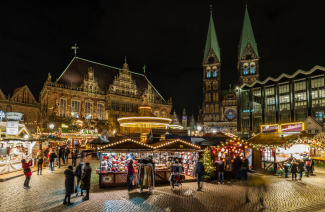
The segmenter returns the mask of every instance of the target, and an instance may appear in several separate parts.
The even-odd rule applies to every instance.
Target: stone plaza
[[[197,182],[183,183],[181,191],[176,187],[173,191],[168,184],[157,185],[152,193],[145,191],[139,194],[139,189],[134,189],[129,193],[126,188],[117,188],[101,189],[98,184],[99,178],[95,171],[99,165],[99,161],[89,158],[85,161],[89,161],[93,170],[92,174],[90,196],[90,200],[82,202],[82,197],[72,196],[73,206],[62,205],[65,194],[65,189],[64,185],[65,177],[63,173],[67,166],[63,166],[52,173],[45,172],[49,169],[43,170],[43,175],[38,176],[36,172],[33,172],[30,185],[31,189],[23,189],[24,176],[19,177],[0,183],[0,211],[79,211],[155,211],[159,212],[168,211],[186,212],[193,211],[261,211],[257,189],[253,188],[249,188],[249,193],[250,203],[245,203],[246,184],[243,181],[239,182],[232,180],[230,184],[219,185],[217,181],[204,182],[202,191],[197,191]],[[291,178],[285,178],[282,176],[275,176],[263,173],[254,173],[262,176],[267,183],[268,192],[265,195],[265,204],[267,208],[263,211],[325,211],[325,186],[324,181],[325,169],[315,167],[315,176],[307,177],[303,176],[302,182],[298,181],[292,181]]]

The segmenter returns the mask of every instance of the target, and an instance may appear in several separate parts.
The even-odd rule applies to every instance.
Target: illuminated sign
[[[18,121],[8,121],[6,127],[6,134],[9,135],[18,135],[19,123]]]
[[[3,118],[4,120],[5,116],[5,113],[2,111],[0,111],[0,120],[1,122]]]
[[[279,125],[262,125],[261,128],[262,133],[277,132],[278,132],[279,128]]]
[[[301,123],[282,124],[281,125],[281,131],[284,132],[293,132],[305,130],[303,128],[303,123],[299,122]]]
[[[7,112],[6,115],[6,119],[9,120],[15,120],[19,121],[22,120],[23,115],[24,115],[23,113],[15,112]]]

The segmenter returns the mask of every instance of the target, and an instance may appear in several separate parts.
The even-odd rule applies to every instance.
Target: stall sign
[[[6,119],[9,120],[15,120],[19,121],[22,120],[23,115],[24,115],[23,113],[15,112],[7,112],[6,115]]]
[[[278,132],[279,128],[279,125],[265,125],[261,127],[261,129],[262,133],[277,132]]]
[[[6,127],[6,134],[9,135],[18,135],[19,122],[17,121],[8,121]]]
[[[281,130],[284,132],[291,132],[302,131],[303,129],[303,123],[295,123],[291,124],[281,124]]]
[[[0,120],[1,122],[3,118],[4,120],[5,116],[5,113],[2,111],[0,111]]]

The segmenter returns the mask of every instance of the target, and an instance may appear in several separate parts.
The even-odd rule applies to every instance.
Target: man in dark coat
[[[72,165],[75,166],[76,166],[76,162],[78,154],[78,152],[76,148],[74,148],[71,154],[72,158]]]
[[[77,190],[82,177],[84,172],[84,162],[80,162],[80,163],[76,168],[75,176],[77,177],[77,184],[75,188],[76,197],[77,195],[78,197],[78,192]],[[83,196],[83,189],[79,189],[81,190],[81,196]]]
[[[64,155],[63,150],[64,150],[61,146],[58,153],[57,163],[58,169],[61,167],[61,157],[63,161],[63,165],[64,163],[64,156],[63,158]]]
[[[65,198],[63,204],[71,205],[74,204],[70,202],[71,193],[72,195],[74,192],[74,176],[75,176],[73,171],[73,167],[71,166],[67,167],[69,168],[64,172],[66,178],[65,183],[66,193]]]
[[[64,160],[65,162],[64,163],[68,164],[68,157],[70,153],[70,151],[68,147],[66,146],[64,150]]]
[[[241,179],[241,172],[242,164],[243,164],[242,160],[239,156],[238,154],[235,160],[235,164],[236,174],[237,181],[240,181]]]
[[[197,177],[198,188],[197,191],[200,191],[202,187],[200,184],[201,180],[202,176],[203,177],[205,170],[202,162],[198,160],[196,165],[197,165],[196,169]]]
[[[82,181],[81,184],[80,188],[84,190],[86,190],[86,196],[82,199],[85,200],[89,200],[89,194],[91,178],[91,174],[92,170],[90,166],[90,164],[91,163],[87,162],[85,168],[84,167],[84,172],[82,176],[81,181]]]

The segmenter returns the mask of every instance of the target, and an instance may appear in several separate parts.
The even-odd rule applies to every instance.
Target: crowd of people
[[[303,172],[305,172],[305,176],[308,177],[311,175],[313,175],[314,169],[314,161],[310,154],[303,154],[301,158],[299,159],[294,158],[293,155],[290,156],[287,161],[285,161],[283,165],[284,167],[285,174],[285,178],[289,178],[288,175],[289,172],[293,173],[292,174],[292,179],[293,181],[297,181],[297,174],[299,174],[299,176],[298,180],[302,181]]]
[[[87,161],[84,167],[84,157],[87,157],[87,154],[75,147],[72,151],[66,146],[56,147],[48,148],[41,150],[39,150],[36,158],[37,160],[37,175],[42,175],[43,166],[46,159],[47,159],[49,164],[49,168],[48,172],[53,173],[54,169],[54,165],[56,162],[56,166],[59,170],[62,166],[68,164],[69,159],[69,155],[71,152],[71,163],[68,167],[64,172],[65,176],[65,183],[66,193],[65,198],[63,204],[71,205],[74,204],[70,201],[71,195],[75,193],[78,198],[78,188],[80,191],[80,195],[83,196],[83,200],[89,200],[89,195],[91,176],[92,169]],[[30,168],[32,165],[32,159],[27,162],[24,158],[21,162],[22,162],[22,166],[25,177],[24,186],[25,190],[31,188],[30,183],[32,172]],[[76,166],[78,157],[80,159],[80,163]],[[74,165],[76,167],[75,172],[73,169]],[[75,178],[77,179],[76,184],[75,183]],[[84,197],[84,190],[86,194]],[[62,164],[60,163],[62,159]]]

